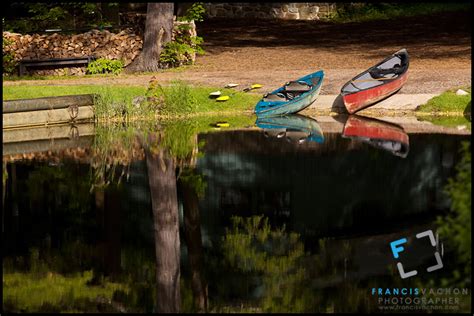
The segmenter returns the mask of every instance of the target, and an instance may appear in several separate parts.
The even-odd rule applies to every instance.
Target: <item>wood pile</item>
[[[56,33],[50,34],[27,34],[23,35],[17,33],[3,32],[3,38],[11,40],[12,44],[3,49],[4,54],[13,52],[15,61],[38,59],[61,58],[92,56],[114,60],[122,60],[125,67],[131,63],[139,54],[143,45],[143,37],[135,32],[135,30],[129,28],[123,30],[118,33],[113,33],[107,30],[102,31],[94,30],[80,34],[60,34]],[[44,75],[80,75],[85,74],[86,67],[70,67],[64,68],[46,67],[43,69],[31,70],[31,74]],[[191,36],[196,36],[195,22],[191,22],[189,31]],[[188,23],[188,22],[175,22],[175,34],[177,25]]]
[[[122,59],[127,66],[138,55],[142,47],[143,40],[137,35],[128,30],[124,30],[116,34],[106,31],[93,30],[82,34],[68,35],[55,33],[50,35],[42,35],[38,34],[28,35],[23,35],[15,33],[3,32],[3,37],[14,41],[5,51],[13,51],[15,60],[28,59],[38,59],[59,58],[74,57],[93,56],[111,59]]]

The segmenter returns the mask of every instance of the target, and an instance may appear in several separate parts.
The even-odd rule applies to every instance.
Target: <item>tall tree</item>
[[[126,72],[136,72],[155,71],[159,70],[159,58],[164,44],[172,40],[173,21],[174,3],[148,3],[147,8],[144,37],[144,41],[142,50],[139,56],[126,68]]]
[[[180,249],[179,226],[176,173],[175,162],[168,150],[161,148],[144,144],[148,173],[154,222],[155,249],[156,259],[157,297],[157,312],[175,313],[180,311]],[[160,144],[162,135],[158,135],[158,139],[151,140],[152,144]]]

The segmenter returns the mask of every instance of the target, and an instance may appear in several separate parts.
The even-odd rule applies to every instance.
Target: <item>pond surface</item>
[[[194,134],[181,125],[158,127],[146,133],[134,132],[121,139],[106,138],[103,132],[42,144],[40,140],[4,145],[3,238],[3,304],[6,311],[181,312],[363,312],[421,310],[470,311],[470,273],[458,251],[468,241],[439,234],[451,213],[452,201],[445,191],[449,179],[456,176],[456,168],[463,160],[462,144],[470,141],[470,135],[407,134],[399,127],[374,121],[354,121],[351,132],[347,121],[342,132],[325,131],[316,121],[295,117],[285,121],[258,121],[253,128],[219,128]],[[403,296],[433,299],[422,303],[382,301],[402,297],[384,291],[395,289],[469,289],[467,293],[430,293]],[[390,242],[408,238],[398,259],[394,258]],[[429,230],[436,236],[436,245],[414,235]],[[442,255],[443,267],[428,273],[425,268],[436,265],[435,251]],[[402,261],[405,272],[417,270],[417,276],[402,279],[397,266]]]

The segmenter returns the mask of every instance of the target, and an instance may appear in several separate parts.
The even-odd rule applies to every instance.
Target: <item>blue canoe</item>
[[[286,137],[290,141],[297,137],[298,143],[309,141],[311,142],[324,143],[324,138],[323,131],[317,121],[306,116],[295,114],[290,115],[273,117],[257,118],[256,126],[265,130],[266,135],[275,136],[278,138]]]
[[[265,95],[257,104],[255,108],[255,114],[260,117],[267,116],[278,116],[296,113],[304,109],[313,103],[319,95],[323,81],[324,73],[321,69],[320,71],[305,76],[295,81],[288,82],[288,83],[276,90]]]

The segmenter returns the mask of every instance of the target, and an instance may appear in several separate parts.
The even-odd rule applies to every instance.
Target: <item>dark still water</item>
[[[219,131],[195,135],[191,145],[178,143],[179,138],[167,138],[164,131],[106,143],[97,135],[69,141],[65,147],[42,152],[4,145],[4,180],[2,224],[3,284],[3,310],[20,312],[175,312],[351,312],[470,311],[470,288],[470,226],[453,205],[470,187],[470,166],[468,183],[457,177],[457,166],[465,166],[467,151],[461,151],[464,142],[470,142],[470,136],[434,134],[409,134],[409,147],[402,149],[399,143],[375,144],[365,136],[351,137],[335,133],[278,128],[279,122],[264,122],[261,129]],[[453,199],[445,190],[450,178],[462,188]],[[407,273],[417,270],[417,275],[406,277]],[[397,246],[390,242],[402,240]],[[401,262],[403,274],[397,264]]]

